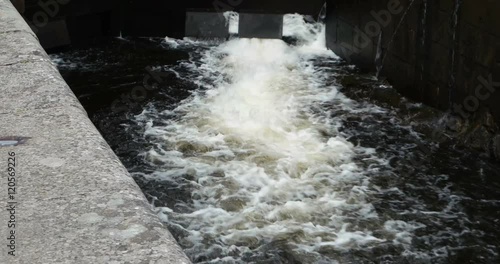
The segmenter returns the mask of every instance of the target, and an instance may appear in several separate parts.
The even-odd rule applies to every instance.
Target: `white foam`
[[[180,44],[179,45],[178,40],[167,37],[165,37],[165,41],[163,42],[170,48],[174,48],[172,49],[178,48]]]
[[[189,234],[184,240],[194,256],[212,250],[205,240],[223,241],[219,245],[229,253],[236,244],[241,252],[269,242],[285,238],[302,250],[313,252],[326,245],[341,248],[364,245],[383,241],[369,232],[347,230],[346,219],[356,217],[360,219],[378,219],[377,214],[367,198],[370,192],[368,179],[352,159],[358,153],[373,153],[373,149],[365,149],[352,145],[337,130],[340,124],[329,118],[329,110],[318,106],[336,102],[344,107],[356,108],[355,104],[337,91],[337,87],[325,85],[325,74],[310,61],[318,56],[327,56],[335,60],[335,55],[326,49],[322,35],[325,30],[320,28],[309,35],[302,27],[309,27],[295,14],[285,19],[285,32],[302,37],[301,46],[289,46],[281,40],[234,39],[206,51],[198,64],[183,65],[192,73],[178,75],[203,87],[173,110],[162,114],[175,117],[162,126],[154,126],[148,116],[155,116],[148,110],[137,117],[138,122],[147,123],[145,134],[163,140],[165,151],[150,151],[146,156],[151,162],[159,160],[167,165],[148,177],[175,182],[186,186],[186,175],[196,178],[189,181],[193,191],[191,213],[180,213],[164,218],[177,223],[184,223]],[[223,170],[224,177],[212,175]]]
[[[298,14],[284,14],[284,19],[283,36],[291,37],[295,38],[298,42],[299,47],[299,51],[303,54],[308,54],[316,56],[324,56],[329,57],[340,58],[330,50],[326,49],[326,28],[325,24],[317,23],[311,23],[306,21],[302,15]]]
[[[229,33],[232,34],[238,34],[239,30],[239,15],[237,12],[231,11],[227,11],[223,13],[226,20],[229,25]]]

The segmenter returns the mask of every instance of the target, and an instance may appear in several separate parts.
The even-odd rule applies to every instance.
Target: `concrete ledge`
[[[17,185],[16,204],[16,257],[9,256],[6,245],[8,234],[8,212],[4,209],[0,215],[1,258],[3,263],[191,263],[151,209],[143,194],[116,156],[88,118],[83,108],[62,78],[34,35],[9,0],[0,0],[0,107],[0,137],[16,136],[29,138],[25,144],[13,147],[0,147],[1,170],[7,169],[7,154],[13,150],[16,154]],[[3,209],[7,204],[7,176],[0,177],[0,201]]]

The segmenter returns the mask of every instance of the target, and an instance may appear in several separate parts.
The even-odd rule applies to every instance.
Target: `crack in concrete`
[[[15,65],[21,63],[19,62],[14,62],[14,63],[0,64],[0,67],[5,67]]]
[[[50,58],[46,58],[45,56],[41,56],[37,58],[30,58],[22,60],[6,63],[0,63],[0,67],[6,67],[21,64],[33,63],[44,62],[49,62],[52,66],[52,60],[51,62]]]
[[[20,64],[24,64],[34,62],[38,62],[35,60],[31,60],[27,59],[29,60],[24,60],[8,63],[4,64],[0,64],[0,67],[5,67],[12,66]]]

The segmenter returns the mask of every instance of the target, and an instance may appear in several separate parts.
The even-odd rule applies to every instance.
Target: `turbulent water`
[[[159,68],[174,76],[175,82],[191,87],[189,95],[167,103],[153,100],[147,104],[141,113],[130,118],[127,131],[135,136],[134,140],[144,142],[138,156],[141,164],[128,167],[146,191],[157,183],[167,187],[166,201],[155,201],[167,206],[157,208],[159,215],[194,262],[201,263],[494,263],[498,260],[498,213],[487,211],[500,209],[500,196],[496,180],[482,190],[477,184],[499,175],[496,166],[473,159],[471,154],[427,142],[393,110],[375,105],[365,100],[354,100],[343,94],[337,78],[352,69],[325,47],[324,25],[307,22],[299,15],[285,15],[284,35],[294,39],[293,46],[280,40],[244,39],[234,38],[221,43],[166,38],[162,43],[167,51],[179,50],[189,52],[189,59]],[[232,34],[237,34],[237,16],[227,13]],[[366,82],[377,83],[371,76],[362,76]],[[429,152],[415,152],[423,145]],[[417,104],[407,103],[408,108],[420,108]]]
[[[136,118],[147,126],[145,136],[159,138],[163,143],[160,148],[147,151],[145,158],[159,164],[157,172],[145,176],[151,179],[171,181],[181,188],[189,189],[191,199],[175,206],[185,207],[180,213],[165,209],[165,219],[178,225],[186,233],[179,241],[196,260],[201,258],[224,261],[235,261],[259,252],[271,243],[282,243],[301,254],[310,254],[321,259],[318,253],[324,247],[350,248],[369,245],[385,241],[384,237],[378,238],[369,230],[352,230],[350,220],[376,222],[378,216],[368,198],[371,189],[367,172],[352,160],[357,154],[384,164],[373,155],[375,149],[352,145],[338,130],[339,123],[330,118],[335,110],[330,104],[355,111],[371,111],[362,108],[340,94],[334,86],[325,86],[326,73],[314,65],[314,59],[320,56],[324,59],[337,60],[336,56],[325,49],[323,26],[305,24],[299,15],[285,19],[285,35],[300,34],[296,36],[303,42],[298,46],[290,46],[280,40],[234,39],[205,51],[199,60],[183,64],[180,69],[172,68],[182,78],[194,80],[201,86],[192,96],[178,105],[174,110],[162,113],[165,125],[151,125],[158,114],[149,108]],[[391,232],[398,223],[386,222],[373,225]]]

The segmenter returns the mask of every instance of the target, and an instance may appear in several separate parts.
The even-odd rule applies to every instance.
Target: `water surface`
[[[280,40],[241,39],[233,38],[225,42],[166,39],[117,40],[90,50],[65,52],[53,56],[65,78],[90,112],[91,117],[157,209],[159,215],[195,263],[498,263],[500,190],[498,166],[470,151],[459,149],[452,144],[437,144],[421,135],[408,120],[410,115],[424,111],[426,107],[404,100],[404,109],[395,109],[363,95],[366,89],[393,89],[346,64],[324,46],[324,25],[307,23],[298,15],[286,15],[284,34],[294,39],[293,45]],[[145,89],[140,96],[134,96],[151,72],[160,74],[152,89]],[[354,87],[343,87],[340,80],[347,77],[358,80]]]

